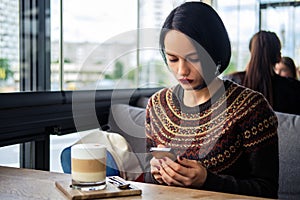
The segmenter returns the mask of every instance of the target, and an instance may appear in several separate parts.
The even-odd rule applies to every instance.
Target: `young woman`
[[[147,147],[149,151],[151,147],[171,147],[177,156],[175,161],[168,157],[156,158],[149,154],[147,158],[149,170],[145,177],[145,181],[153,183],[240,194],[276,198],[278,187],[278,153],[277,118],[266,100],[261,94],[229,81],[220,80],[217,76],[225,70],[228,65],[231,54],[231,49],[227,32],[218,14],[209,5],[199,2],[187,2],[176,8],[169,14],[162,28],[160,36],[160,45],[163,57],[170,70],[178,80],[179,84],[173,87],[162,89],[151,97],[148,103],[146,111],[146,125]]]

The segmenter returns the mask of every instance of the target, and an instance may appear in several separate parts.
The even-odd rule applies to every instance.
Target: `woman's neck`
[[[184,105],[188,106],[189,107],[194,107],[202,104],[206,102],[211,99],[211,98],[223,84],[223,81],[218,78],[215,78],[207,87],[200,90],[184,90],[184,95],[183,99]]]

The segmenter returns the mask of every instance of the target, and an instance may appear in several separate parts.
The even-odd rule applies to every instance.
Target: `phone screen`
[[[155,158],[160,159],[166,157],[168,157],[173,160],[176,160],[176,156],[173,150],[174,149],[168,148],[161,148],[157,147],[153,147],[149,149],[151,150],[150,151]]]

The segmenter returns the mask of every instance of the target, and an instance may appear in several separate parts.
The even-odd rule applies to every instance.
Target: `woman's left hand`
[[[172,161],[171,159],[166,157],[162,159],[159,160],[160,164],[160,172],[161,178],[166,184],[171,185],[188,187],[199,188],[203,185],[205,181],[207,176],[207,172],[205,167],[204,167],[198,162],[194,160],[184,159],[186,158],[181,158],[177,155],[177,162]]]

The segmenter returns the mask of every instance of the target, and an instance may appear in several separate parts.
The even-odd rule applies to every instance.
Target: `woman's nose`
[[[184,76],[188,75],[189,71],[188,63],[187,62],[185,59],[180,59],[178,65],[178,72],[176,72],[180,75]]]

